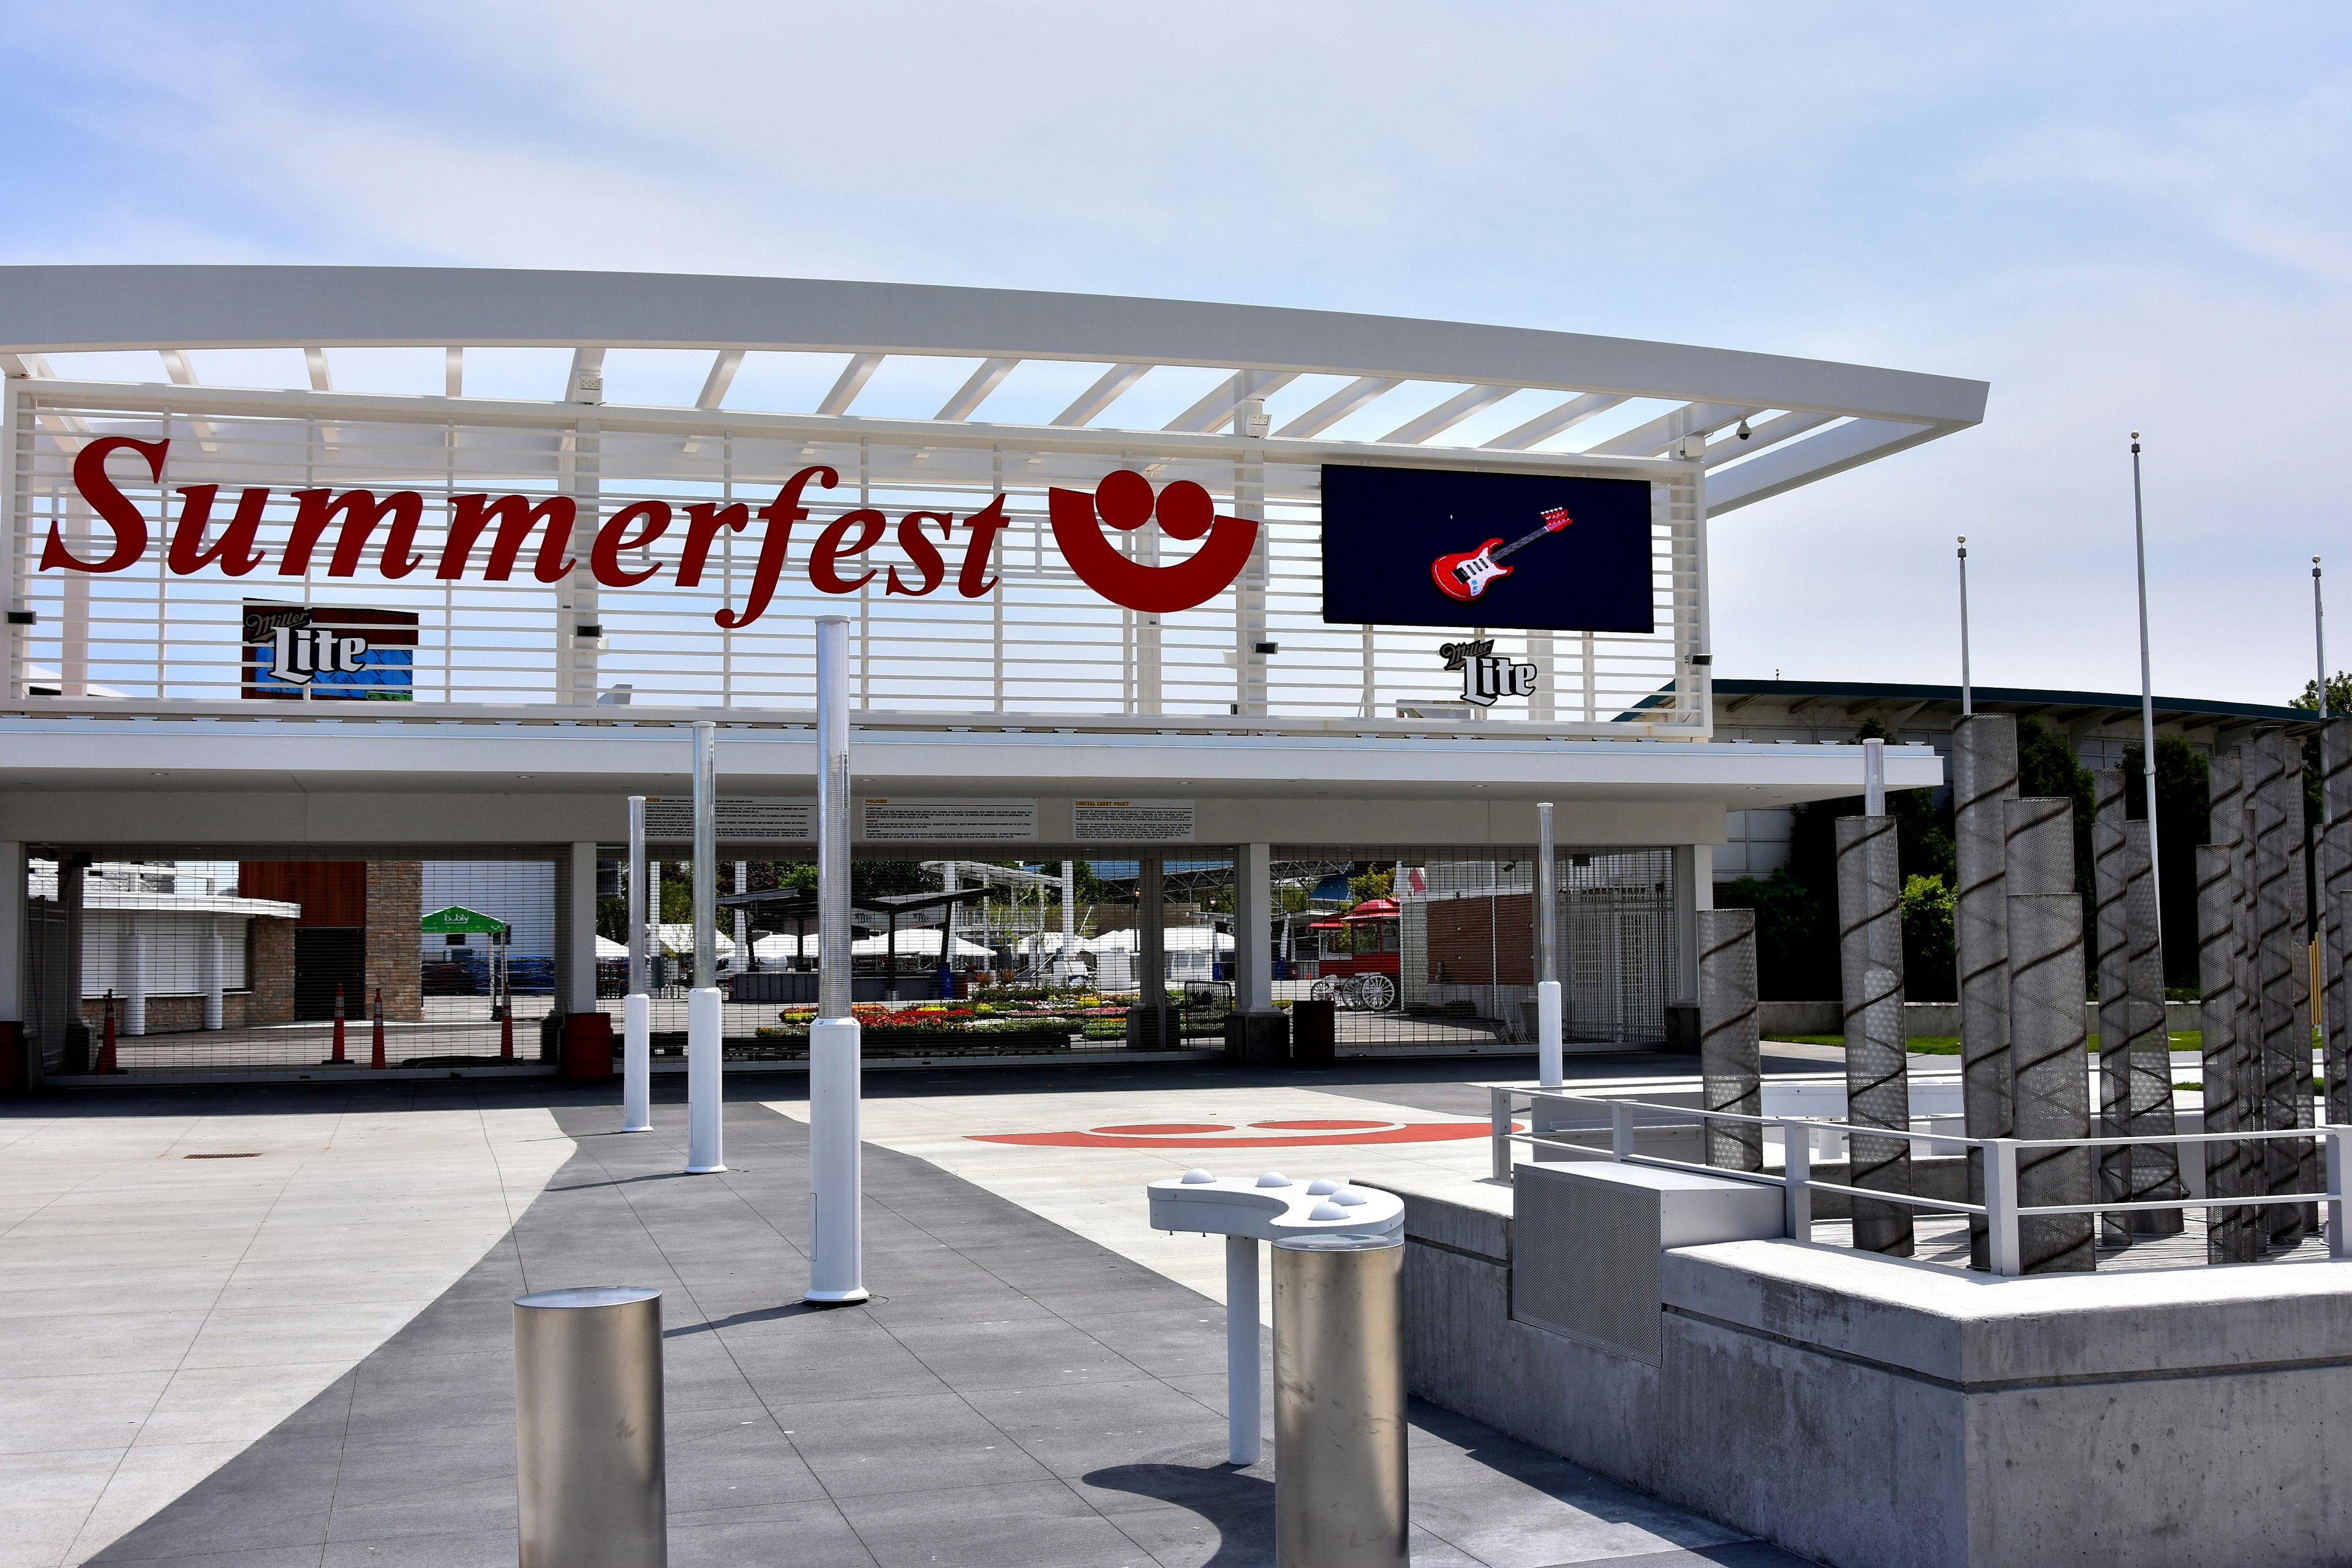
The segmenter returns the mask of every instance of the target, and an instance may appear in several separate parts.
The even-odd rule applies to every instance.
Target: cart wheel
[[[1328,979],[1318,979],[1311,984],[1309,996],[1311,1000],[1319,1002],[1332,1000],[1334,995],[1333,981]]]
[[[1397,994],[1395,984],[1384,974],[1374,973],[1362,976],[1360,986],[1361,1005],[1366,1010],[1387,1011],[1394,1003]]]

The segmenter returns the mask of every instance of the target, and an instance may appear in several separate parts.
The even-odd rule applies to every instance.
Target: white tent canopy
[[[780,963],[796,957],[816,957],[821,954],[822,938],[813,931],[805,937],[805,947],[801,946],[802,938],[788,933],[760,937],[753,945],[756,957],[761,963]],[[903,959],[938,961],[945,932],[939,927],[925,928],[901,928],[897,934],[896,952]],[[856,940],[852,946],[853,957],[886,957],[892,950],[886,932]],[[953,951],[956,959],[993,959],[993,949],[957,937]]]

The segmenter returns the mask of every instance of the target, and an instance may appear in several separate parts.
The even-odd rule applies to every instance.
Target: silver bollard
[[[1286,1237],[1273,1243],[1276,1465],[1276,1562],[1279,1568],[1408,1568],[1407,1401],[1402,1315],[1402,1237],[1327,1234]]]
[[[634,1287],[583,1287],[524,1295],[514,1301],[520,1568],[667,1568],[667,1537],[662,1342],[659,1291]]]

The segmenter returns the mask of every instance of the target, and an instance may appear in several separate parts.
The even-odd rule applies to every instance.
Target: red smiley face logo
[[[1110,601],[1135,611],[1164,615],[1194,607],[1213,598],[1234,580],[1256,542],[1258,524],[1245,520],[1217,516],[1208,490],[1192,480],[1175,480],[1162,488],[1155,500],[1150,482],[1139,473],[1121,469],[1105,476],[1093,496],[1056,487],[1049,490],[1049,513],[1055,538],[1066,560],[1082,579]],[[1206,540],[1190,559],[1170,566],[1148,566],[1123,556],[1102,531],[1103,525],[1124,531],[1140,528],[1155,517],[1163,531],[1179,541]]]

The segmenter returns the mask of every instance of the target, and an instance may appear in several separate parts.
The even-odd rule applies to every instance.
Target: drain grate
[[[239,1159],[259,1157],[259,1152],[213,1152],[186,1154],[184,1158],[191,1160]]]

